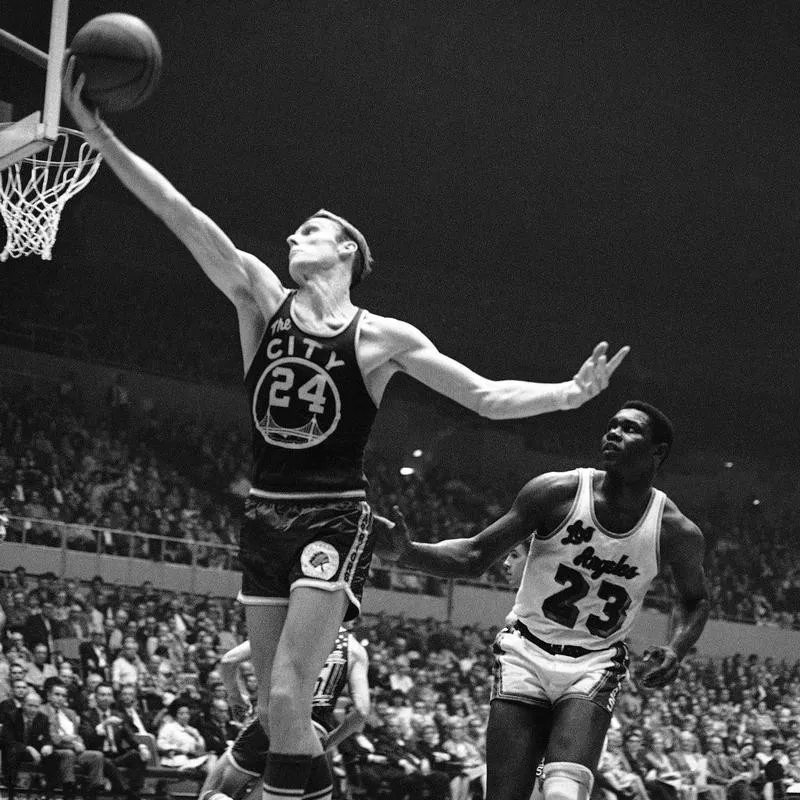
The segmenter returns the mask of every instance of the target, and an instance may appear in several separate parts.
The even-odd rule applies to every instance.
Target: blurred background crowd
[[[96,419],[86,413],[80,382],[75,375],[65,375],[52,391],[0,388],[0,492],[12,515],[25,518],[10,525],[10,539],[59,547],[64,535],[67,548],[211,567],[235,567],[239,512],[249,487],[250,445],[237,428],[210,420],[164,413],[145,400],[133,398],[122,373],[107,388],[104,414]],[[800,630],[800,556],[792,546],[800,532],[800,518],[793,504],[760,506],[740,496],[719,494],[707,503],[697,497],[694,508],[682,506],[700,525],[707,539],[707,567],[712,593],[712,617]],[[368,463],[373,507],[385,515],[396,502],[401,506],[416,537],[432,541],[470,535],[503,514],[518,487],[530,476],[521,476],[502,484],[476,485],[434,463],[403,473],[373,450]],[[376,570],[372,576],[377,586],[407,591],[441,592],[440,581]],[[652,588],[648,603],[663,608],[670,603],[664,575]],[[504,580],[501,566],[493,565],[481,581],[495,584]]]

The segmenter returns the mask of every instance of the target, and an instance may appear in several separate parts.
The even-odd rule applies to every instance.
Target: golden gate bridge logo
[[[263,372],[254,392],[252,412],[255,425],[268,444],[289,449],[307,449],[320,443],[330,436],[337,427],[341,416],[341,404],[339,392],[330,375],[317,364],[299,357],[284,357],[274,361]]]

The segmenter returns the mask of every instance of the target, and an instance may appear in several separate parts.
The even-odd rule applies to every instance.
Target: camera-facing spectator
[[[222,755],[238,734],[239,728],[232,723],[230,707],[225,699],[216,698],[211,701],[208,711],[204,715],[204,720],[199,729],[200,733],[204,740],[207,751],[214,754],[218,757]]]
[[[28,593],[27,599],[29,614],[22,631],[26,647],[32,650],[34,645],[40,643],[45,643],[49,650],[53,646],[53,638],[52,623],[45,613],[43,608],[44,604],[39,591],[36,590]],[[53,606],[46,600],[48,607]]]
[[[157,743],[162,765],[180,768],[203,768],[209,770],[213,767],[216,757],[208,753],[205,742],[198,729],[190,724],[192,711],[190,705],[179,698],[171,704],[167,715],[158,730]]]
[[[76,712],[67,707],[67,689],[57,677],[48,681],[47,702],[41,709],[48,717],[51,741],[59,758],[65,800],[73,800],[77,795],[77,771],[85,773],[85,788],[83,794],[85,800],[95,800],[104,787],[103,768],[103,757],[101,752],[88,750],[80,734],[80,720]]]
[[[105,679],[110,678],[110,671],[111,661],[109,655],[104,631],[100,629],[93,629],[89,641],[82,641],[79,645],[79,657],[84,674],[91,672],[99,673]]]
[[[0,726],[6,717],[13,717],[16,713],[22,709],[25,697],[32,688],[27,682],[22,674],[12,679],[10,696],[6,699],[0,702]],[[21,673],[22,671],[21,665],[13,665],[18,667]]]
[[[9,791],[9,800],[13,800],[17,774],[20,768],[26,765],[41,766],[45,773],[48,789],[51,793],[57,777],[58,759],[54,758],[54,749],[51,738],[48,716],[41,711],[42,699],[35,690],[28,688],[23,698],[21,706],[2,718],[2,727],[0,731],[0,750],[2,754],[3,772]]]
[[[115,691],[126,685],[139,685],[144,679],[147,673],[147,668],[138,654],[139,645],[135,637],[128,636],[123,641],[122,648],[119,654],[112,664],[111,673],[111,683]]]
[[[47,644],[42,643],[38,643],[32,646],[32,661],[28,666],[25,677],[28,683],[42,693],[45,685],[45,681],[51,678],[57,677],[58,673],[56,668],[50,661],[50,655]]]
[[[135,800],[141,796],[146,767],[151,755],[146,745],[139,743],[129,717],[113,708],[114,694],[112,686],[106,683],[102,683],[95,688],[95,707],[87,709],[81,717],[81,735],[88,749],[102,752],[104,760],[104,775],[110,781],[113,794],[120,795],[124,794],[128,800]],[[123,767],[126,771],[126,778],[124,781],[120,771]]]

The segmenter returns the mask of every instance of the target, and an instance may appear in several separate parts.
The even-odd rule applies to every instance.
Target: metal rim
[[[48,143],[37,153],[19,160],[17,163],[25,163],[36,164],[44,166],[59,165],[65,166],[70,165],[79,166],[91,160],[95,160],[100,157],[99,151],[89,145],[91,149],[91,153],[83,158],[69,160],[54,158],[45,158],[41,155],[45,150],[56,146],[56,141]],[[76,145],[80,147],[83,142],[88,143],[85,135],[81,130],[65,126],[59,126],[59,135],[65,135],[67,138],[72,137],[77,140]],[[7,122],[5,123],[0,123],[0,131],[12,126],[15,122]]]

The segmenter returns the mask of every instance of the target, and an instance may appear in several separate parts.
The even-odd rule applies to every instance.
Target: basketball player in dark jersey
[[[74,77],[75,59],[67,54],[62,98],[79,126],[123,184],[185,244],[206,274],[236,307],[253,435],[254,470],[241,538],[242,594],[259,683],[258,714],[273,743],[265,775],[264,800],[285,800],[310,794],[316,798],[330,776],[310,719],[313,688],[343,619],[356,615],[373,545],[371,512],[365,500],[363,452],[378,405],[393,374],[401,372],[490,419],[522,418],[553,411],[577,408],[604,389],[629,348],[607,358],[607,342],[600,343],[571,380],[556,384],[488,380],[439,352],[425,335],[409,323],[364,312],[352,303],[349,291],[371,272],[371,254],[364,236],[345,219],[322,209],[310,217],[289,237],[289,272],[298,289],[288,290],[272,270],[255,256],[239,250],[210,218],[196,208],[153,166],[129,150],[80,98],[85,76]]]
[[[487,796],[495,800],[529,800],[536,766],[544,756],[542,789],[544,800],[588,800],[618,691],[627,674],[628,656],[624,640],[661,564],[670,567],[677,592],[669,644],[654,649],[641,682],[650,688],[664,685],[677,676],[680,662],[701,635],[710,609],[703,564],[704,542],[702,532],[652,483],[671,446],[673,434],[669,418],[650,404],[633,400],[622,407],[609,422],[602,439],[602,470],[583,469],[540,475],[522,488],[509,512],[476,536],[430,544],[412,542],[398,510],[398,525],[382,540],[381,556],[390,557],[382,542],[392,542],[401,564],[443,576],[480,575],[494,561],[534,532],[513,611],[512,625],[501,630],[495,642],[494,682],[487,735]]]
[[[318,678],[312,703],[312,719],[321,742],[328,753],[353,734],[361,731],[369,711],[368,658],[366,649],[345,627],[341,627],[334,646]],[[257,718],[253,718],[242,731],[233,744],[220,758],[203,785],[198,800],[244,800],[261,788],[261,777],[265,769],[269,748],[269,740]],[[225,653],[223,659],[228,667],[240,664],[252,655],[248,641]],[[348,689],[353,708],[339,723],[335,716],[336,705],[345,688]],[[235,678],[232,671],[226,670],[226,687]],[[238,687],[229,686],[229,697],[239,695]]]

